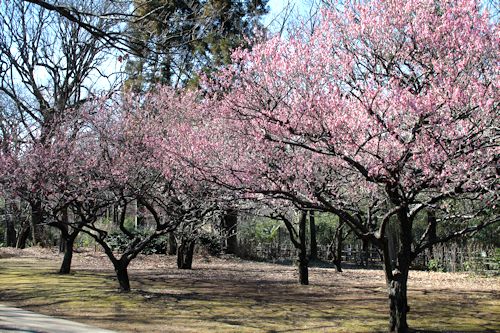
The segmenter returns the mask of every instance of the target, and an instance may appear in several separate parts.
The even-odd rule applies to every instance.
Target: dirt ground
[[[55,250],[36,248],[22,250],[2,248],[0,252],[0,302],[6,304],[123,332],[383,332],[387,326],[388,306],[383,272],[379,270],[346,269],[343,273],[338,273],[332,268],[310,268],[310,286],[297,285],[297,272],[294,266],[247,261],[229,257],[196,257],[192,270],[178,270],[175,265],[175,258],[162,255],[142,256],[133,261],[129,270],[133,292],[127,294],[119,293],[111,265],[103,253],[83,250],[75,255],[72,275],[66,276],[55,274],[62,258]],[[500,278],[460,273],[444,273],[412,271],[409,280],[410,326],[420,332],[500,332]]]

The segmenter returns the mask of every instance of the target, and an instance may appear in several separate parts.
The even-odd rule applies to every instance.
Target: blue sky
[[[301,14],[299,13],[304,13],[310,8],[311,4],[314,0],[269,0],[268,5],[270,8],[269,14],[265,17],[263,21],[266,26],[276,17],[279,22],[279,16],[283,11],[285,7],[289,4],[293,7],[295,12]]]

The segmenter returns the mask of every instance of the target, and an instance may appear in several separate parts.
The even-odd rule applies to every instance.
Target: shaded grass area
[[[125,332],[383,332],[387,326],[387,298],[383,282],[377,272],[374,278],[357,278],[361,273],[355,271],[338,274],[332,269],[316,269],[311,272],[313,286],[298,286],[293,278],[294,268],[268,264],[240,263],[233,265],[207,265],[189,272],[163,267],[131,270],[132,292],[127,294],[119,293],[113,273],[109,270],[87,269],[80,268],[77,272],[68,276],[56,275],[58,259],[16,258],[0,259],[0,302],[46,314]],[[497,290],[485,290],[412,288],[410,292],[410,325],[421,332],[494,332],[500,329],[500,296]]]

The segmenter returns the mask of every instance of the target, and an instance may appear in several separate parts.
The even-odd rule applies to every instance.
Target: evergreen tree
[[[132,35],[144,45],[143,54],[128,58],[126,68],[129,75],[127,87],[139,91],[147,90],[151,84],[159,83],[175,86],[181,86],[196,84],[198,71],[209,71],[221,65],[229,63],[232,49],[245,44],[245,38],[252,38],[256,29],[262,28],[260,18],[268,12],[267,0],[194,0],[190,1],[174,0],[134,0],[134,20],[129,23]]]

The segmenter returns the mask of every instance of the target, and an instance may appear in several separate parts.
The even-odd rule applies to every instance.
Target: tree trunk
[[[41,200],[37,200],[31,204],[31,221],[32,245],[44,246],[43,233],[43,217],[42,204]]]
[[[407,314],[409,311],[407,300],[407,280],[408,272],[404,273],[395,270],[392,274],[392,279],[388,280],[389,303],[390,311],[389,332],[393,333],[405,333],[409,332],[407,321]]]
[[[169,232],[168,235],[168,254],[171,255],[176,255],[177,253],[177,243],[175,237],[174,232]]]
[[[13,212],[13,205],[10,201],[9,199],[5,198],[5,233],[4,237],[5,241],[5,245],[11,247],[15,247],[16,245],[16,229],[14,225]]]
[[[342,263],[342,256],[343,236],[343,223],[339,223],[339,225],[337,228],[335,235],[335,245],[333,262],[336,267],[337,272],[342,272],[341,261]]]
[[[310,260],[317,260],[318,258],[318,253],[317,236],[315,220],[314,211],[310,211],[309,214],[310,243]]]
[[[340,256],[336,256],[333,261],[333,263],[335,266],[337,272],[341,273],[343,271],[342,268],[342,264],[341,266],[342,261]]]
[[[69,229],[68,224],[69,226],[68,215],[68,211],[67,209],[63,209],[62,214],[62,223],[60,227],[62,228],[59,240],[59,252],[61,253],[65,253],[67,248],[67,235],[69,235]]]
[[[6,246],[11,247],[15,247],[16,245],[17,240],[16,237],[16,232],[13,221],[9,221],[6,226],[5,233],[5,242]]]
[[[307,254],[306,233],[307,216],[307,212],[303,211],[300,214],[300,219],[299,221],[298,234],[295,227],[293,221],[283,216],[281,219],[284,223],[287,229],[290,238],[295,248],[298,252],[298,261],[297,261],[299,273],[299,283],[303,285],[309,285],[308,274],[308,264],[309,262]]]
[[[73,255],[74,242],[78,233],[77,231],[74,231],[73,234],[70,234],[63,238],[62,234],[61,237],[61,243],[65,242],[64,243],[64,255],[62,263],[59,272],[59,274],[68,274],[70,273]]]
[[[334,238],[330,244],[328,249],[329,251],[328,260],[331,260],[334,265],[335,265],[337,272],[342,272],[342,266],[341,268],[342,258],[342,254],[343,242],[347,236],[344,236],[344,222],[339,216],[339,221],[337,226],[335,229]]]
[[[138,201],[137,200],[136,213],[136,228],[142,230],[146,225],[146,208]]]
[[[369,243],[367,239],[362,239],[362,248],[360,262],[361,260],[361,266],[366,268],[367,266],[368,268],[369,247]]]
[[[427,220],[429,227],[428,240],[429,242],[433,242],[437,237],[437,222],[436,217],[435,210],[431,208],[430,207],[427,211]],[[429,249],[431,259],[434,259],[434,253],[432,245]]]
[[[223,227],[225,232],[226,240],[226,254],[237,254],[237,249],[238,245],[237,238],[237,212],[234,210],[227,210],[223,218]]]
[[[120,287],[120,291],[125,292],[129,292],[130,290],[130,285],[127,267],[128,267],[128,263],[119,262],[114,265],[117,278]]]
[[[24,249],[26,246],[27,241],[29,236],[30,236],[31,230],[30,226],[28,225],[24,225],[26,226],[23,226],[20,232],[17,240],[16,247],[20,249]]]
[[[118,205],[112,205],[112,216],[113,216],[112,220],[113,220],[112,222],[114,226],[118,226],[119,224],[119,218],[120,214],[119,210]]]
[[[307,285],[309,284],[308,273],[308,261],[307,256],[303,256],[303,254],[299,255],[299,260],[298,264],[299,268],[299,283],[302,285]]]
[[[179,269],[192,269],[193,256],[194,252],[195,242],[194,240],[188,240],[182,239],[180,245],[177,250],[177,265]]]
[[[399,246],[395,262],[390,258],[389,239],[385,237],[383,246],[384,264],[384,269],[388,291],[390,312],[389,325],[389,332],[394,333],[405,333],[409,332],[407,320],[407,314],[410,310],[407,298],[407,286],[408,276],[412,253],[411,251],[412,235],[412,223],[407,216],[407,209],[401,209],[398,213],[399,231],[398,229],[399,241]]]
[[[302,212],[302,214],[299,223],[299,240],[300,244],[298,266],[299,264],[299,283],[302,285],[309,285],[308,272],[308,260],[307,255],[306,232],[306,223],[307,217],[306,212]]]
[[[67,242],[65,238],[63,236],[61,231],[61,234],[59,238],[59,253],[65,253],[67,249]],[[67,233],[69,232],[67,228],[65,231]]]

